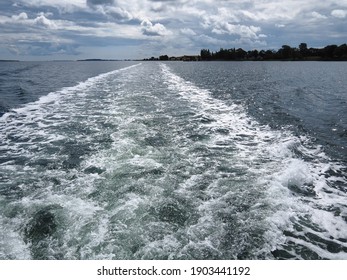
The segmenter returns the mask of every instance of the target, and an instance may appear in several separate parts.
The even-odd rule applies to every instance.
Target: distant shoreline
[[[180,61],[347,61],[347,45],[343,44],[339,46],[335,45],[330,45],[320,48],[308,48],[307,43],[302,43],[297,47],[292,47],[288,45],[284,45],[279,49],[277,51],[272,49],[258,51],[257,49],[246,51],[241,48],[235,49],[237,48],[224,49],[222,48],[218,51],[213,52],[208,49],[201,49],[200,55],[186,55],[174,57],[175,56],[170,57],[167,55],[161,55],[157,58],[153,57],[143,60]]]
[[[288,45],[284,45],[279,49],[277,51],[273,49],[263,50],[257,50],[257,49],[246,51],[241,48],[220,49],[219,51],[211,51],[208,49],[201,49],[199,54],[194,54],[174,56],[169,56],[165,54],[158,57],[154,57],[139,59],[108,59],[92,58],[73,60],[46,60],[53,62],[61,61],[82,62],[90,62],[135,61],[309,61],[319,61],[326,62],[347,61],[347,44],[337,45],[330,45],[320,48],[309,48],[306,43],[302,43],[297,47],[292,47]],[[0,62],[19,62],[22,60],[0,59]]]
[[[94,58],[90,59],[80,59],[76,61],[123,61],[125,60],[117,59],[103,59]]]

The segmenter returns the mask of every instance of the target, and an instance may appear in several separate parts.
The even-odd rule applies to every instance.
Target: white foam
[[[68,243],[73,243],[83,227],[94,219],[97,214],[103,210],[102,206],[87,198],[94,190],[101,178],[100,174],[87,174],[74,169],[65,170],[60,167],[69,154],[62,153],[64,143],[75,142],[86,145],[96,141],[84,133],[83,129],[88,128],[94,131],[93,137],[102,132],[97,123],[89,122],[87,117],[94,117],[86,115],[86,118],[80,118],[88,102],[88,94],[93,94],[93,89],[98,84],[112,77],[117,76],[141,64],[141,63],[93,77],[72,87],[65,88],[41,97],[37,101],[27,104],[20,108],[16,108],[5,114],[0,119],[0,149],[4,151],[0,156],[4,159],[12,159],[1,163],[0,167],[8,179],[7,185],[17,185],[19,192],[17,202],[4,201],[4,206],[9,212],[18,207],[22,210],[19,217],[7,218],[1,214],[0,219],[1,232],[7,232],[1,235],[0,252],[4,253],[0,258],[15,258],[26,259],[31,258],[30,243],[24,243],[22,230],[38,210],[51,205],[58,205],[63,209],[59,213],[66,224],[59,225],[67,231],[61,234],[66,238],[60,241],[60,248],[55,248],[56,239],[49,241],[52,251],[52,256],[46,256],[49,258],[54,256],[54,250],[61,251],[72,258],[77,258],[76,247],[70,248]],[[90,238],[91,246],[98,246],[96,237],[100,237],[99,241],[102,241],[107,230],[107,219],[101,218],[97,221]],[[71,129],[63,127],[76,123],[77,127]],[[40,160],[43,160],[43,168],[32,164],[40,164]],[[47,161],[48,166],[44,167]],[[23,198],[19,191],[23,193]]]
[[[347,225],[340,216],[336,217],[333,213],[322,210],[334,205],[339,205],[342,212],[346,213],[346,194],[328,187],[328,181],[332,182],[338,178],[326,178],[325,171],[332,169],[339,169],[338,164],[332,163],[319,146],[311,144],[309,138],[303,136],[299,138],[293,135],[290,130],[285,128],[280,131],[270,129],[268,126],[261,125],[256,121],[247,115],[242,106],[234,105],[227,105],[222,101],[212,98],[208,90],[202,89],[174,74],[167,65],[162,63],[161,67],[168,86],[172,91],[180,94],[182,98],[188,101],[195,107],[197,111],[213,121],[201,126],[227,129],[228,135],[215,135],[209,142],[209,147],[216,147],[220,143],[227,143],[237,148],[235,158],[239,159],[238,165],[248,168],[250,180],[253,172],[257,177],[256,186],[253,190],[264,188],[267,196],[263,203],[272,205],[272,214],[267,218],[269,229],[265,235],[272,251],[277,245],[284,244],[290,240],[283,235],[283,230],[294,230],[293,222],[303,216],[310,217],[311,223],[316,225],[326,233],[318,235],[327,240],[347,237]],[[222,209],[229,206],[223,206],[223,196],[227,195],[228,191],[222,191],[220,183],[208,187],[208,195],[212,198],[200,206],[200,211],[208,217],[216,209]],[[333,254],[320,249],[316,246],[311,244],[309,248],[322,257],[329,258],[342,258],[347,256],[343,253]],[[314,193],[306,195],[293,195],[290,186],[300,192],[300,187],[304,193],[306,188],[313,188]],[[296,149],[313,160],[307,161],[296,157],[294,152]],[[301,245],[300,239],[291,240]],[[324,189],[330,189],[328,194]]]
[[[24,242],[21,235],[16,229],[16,227],[19,227],[18,218],[14,221],[4,217],[0,214],[0,226],[1,230],[0,235],[0,260],[9,259],[30,259],[30,249],[28,245]],[[14,230],[13,224],[15,224],[15,228]],[[0,198],[0,202],[3,203],[1,200]]]
[[[0,117],[0,121],[5,120],[11,116],[13,116],[13,112],[17,114],[27,114],[31,111],[36,111],[40,106],[58,102],[58,99],[66,94],[70,94],[78,91],[82,92],[84,90],[109,77],[120,72],[128,70],[135,67],[137,67],[142,64],[140,63],[133,65],[101,74],[97,76],[89,78],[85,81],[79,83],[75,86],[69,87],[64,88],[58,91],[49,93],[45,96],[40,97],[36,102],[29,103],[22,107],[13,109],[9,112]]]
[[[329,180],[342,178],[324,178],[331,168],[339,168],[337,164],[332,164],[320,148],[311,144],[308,138],[294,136],[289,129],[273,130],[250,117],[241,105],[227,105],[222,101],[211,97],[211,93],[175,75],[168,66],[162,65],[162,75],[158,75],[156,64],[149,64],[150,73],[144,73],[142,67],[126,72],[110,72],[90,79],[74,87],[63,89],[25,107],[9,113],[0,120],[2,147],[7,155],[28,157],[26,162],[33,163],[42,159],[50,161],[48,166],[22,166],[15,158],[0,165],[3,171],[27,179],[19,186],[25,195],[18,201],[24,215],[17,224],[23,225],[39,210],[50,205],[61,205],[56,217],[63,221],[58,248],[52,240],[51,247],[70,259],[191,258],[236,258],[243,254],[256,258],[271,258],[270,251],[291,240],[299,244],[298,238],[284,236],[283,231],[293,231],[296,235],[314,234],[324,239],[332,238],[341,245],[346,231],[343,219],[325,210],[332,205],[340,205],[341,215],[346,215],[343,193],[335,188],[330,194],[323,191],[329,187]],[[295,230],[294,225],[306,217],[325,232],[304,225],[302,233]],[[189,113],[185,123],[170,112],[177,104]],[[157,147],[147,142],[147,138],[161,134],[169,144]],[[314,186],[315,196],[303,196],[293,193],[292,189],[306,187]],[[209,136],[196,142],[188,140],[190,126],[197,132]],[[312,243],[310,248],[323,257],[340,258],[342,254],[328,254]],[[151,127],[144,122],[165,116],[168,124]],[[65,161],[69,163],[69,156],[80,161],[76,166],[62,168],[60,164]],[[140,99],[154,104],[153,111],[142,111]],[[294,155],[297,150],[313,160],[303,160]],[[152,85],[141,83],[154,73]],[[9,220],[8,227],[16,234],[18,228]],[[11,239],[14,245],[22,237],[18,235]],[[170,220],[170,210],[179,220]],[[70,151],[63,151],[68,144]]]

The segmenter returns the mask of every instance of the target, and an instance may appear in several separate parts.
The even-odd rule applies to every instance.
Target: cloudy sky
[[[0,59],[40,60],[94,58],[134,59],[155,56],[162,54],[174,55],[189,54],[198,54],[203,47],[214,51],[223,48],[241,47],[246,50],[259,49],[277,49],[284,45],[296,46],[305,41],[309,47],[321,47],[330,44],[340,45],[347,42],[347,0],[202,0],[198,1],[192,0],[0,0]]]

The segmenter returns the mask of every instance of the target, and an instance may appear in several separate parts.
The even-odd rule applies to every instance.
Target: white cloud
[[[202,25],[205,29],[209,30],[213,33],[219,35],[239,36],[241,40],[242,39],[246,39],[257,40],[260,38],[258,33],[261,31],[261,27],[250,24],[241,24],[243,16],[248,18],[252,17],[251,13],[244,13],[244,11],[238,12],[224,8],[219,8],[215,14],[205,14],[201,17],[203,18]],[[267,36],[263,33],[261,38],[265,38]]]
[[[57,26],[54,21],[52,21],[47,18],[46,17],[42,12],[39,16],[34,19],[34,23],[40,26],[42,26],[52,29],[57,29]]]
[[[192,29],[188,28],[181,28],[180,31],[181,34],[189,36],[195,36],[196,34]]]
[[[65,12],[72,13],[79,10],[88,8],[87,7],[87,1],[85,0],[17,0],[18,3],[22,3],[24,5],[28,7],[41,7],[43,6],[54,7],[58,9],[62,12]]]
[[[257,33],[261,31],[260,27],[253,26],[249,26],[237,24],[231,24],[227,22],[222,23],[223,22],[216,24],[216,25],[212,30],[213,33],[218,34],[222,34],[237,35],[243,38],[257,39],[258,38],[258,34]]]
[[[347,15],[347,11],[345,10],[335,9],[337,10],[333,10],[331,13],[332,16],[338,18],[345,18]]]
[[[321,20],[326,19],[327,19],[327,16],[321,14],[315,11],[314,10],[311,14],[311,16],[315,19]]]
[[[12,17],[10,17],[16,21],[24,20],[28,19],[28,15],[24,12],[23,12],[18,15],[12,15]]]
[[[146,19],[144,19],[141,23],[141,29],[143,34],[149,36],[164,36],[172,34],[171,32],[167,30],[165,26],[159,23],[153,24],[152,23],[150,20]]]
[[[194,39],[202,45],[207,44],[211,44],[220,47],[225,45],[229,42],[227,40],[223,40],[217,39],[213,37],[203,34],[198,36]]]
[[[74,26],[73,28],[77,31],[92,37],[111,38],[116,38],[123,39],[121,38],[131,39],[143,39],[145,38],[136,25],[127,25],[110,22],[106,22],[108,23],[99,23],[94,27],[86,27]]]
[[[312,0],[301,1],[295,0],[280,1],[276,0],[227,0],[221,1],[207,0],[53,0],[13,0],[1,2],[0,29],[0,35],[14,51],[17,43],[34,38],[38,40],[51,40],[72,41],[77,44],[96,48],[100,47],[99,38],[108,46],[132,44],[138,44],[140,52],[145,43],[155,56],[159,45],[163,43],[168,50],[177,50],[184,52],[184,48],[198,51],[202,48],[239,47],[250,49],[267,44],[273,48],[280,47],[283,43],[294,44],[298,42],[306,42],[311,46],[321,46],[327,44],[343,44],[347,39],[343,21],[347,16],[347,0],[326,0],[322,1]]]
[[[51,13],[39,13],[35,19],[31,18],[31,20],[27,14],[28,13],[23,12],[18,15],[13,15],[10,17],[1,17],[0,19],[0,23],[5,24],[11,24],[11,26],[17,26],[15,25],[22,26],[28,26],[26,27],[35,26],[39,26],[48,28],[53,29],[57,29],[58,27],[56,23],[52,20],[48,19],[49,18],[45,17],[51,15]]]
[[[133,19],[134,18],[132,14],[126,10],[119,7],[106,7],[105,10],[106,13],[112,16],[112,17],[121,21],[128,21]]]

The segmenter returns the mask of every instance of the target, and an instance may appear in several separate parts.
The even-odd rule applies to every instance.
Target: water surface
[[[346,71],[345,63],[241,62],[173,63],[147,62],[60,62],[32,63],[0,63],[0,97],[3,115],[0,119],[0,259],[347,259],[346,150]]]

